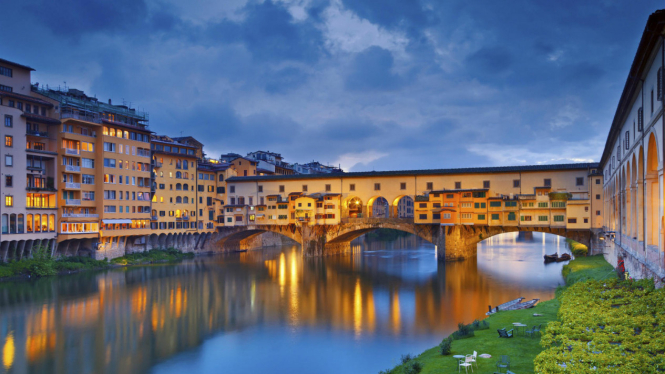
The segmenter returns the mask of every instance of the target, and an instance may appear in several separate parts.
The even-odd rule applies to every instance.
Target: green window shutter
[[[474,203],[474,208],[477,208],[475,209],[479,208],[479,203]]]

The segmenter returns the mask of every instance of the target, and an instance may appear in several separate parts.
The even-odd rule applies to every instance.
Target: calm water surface
[[[237,254],[200,258],[176,265],[159,265],[71,275],[58,278],[0,284],[0,373],[255,373],[375,373],[397,363],[401,354],[418,353],[437,344],[462,321],[467,322],[483,317],[488,307],[519,297],[550,299],[563,280],[560,274],[562,263],[543,265],[543,253],[568,252],[564,239],[536,232],[533,238],[526,239],[510,234],[494,237],[479,245],[477,260],[443,264],[436,263],[434,246],[415,237],[402,237],[390,242],[372,241],[361,238],[353,243],[354,253],[320,259],[301,258],[298,247],[275,248]]]

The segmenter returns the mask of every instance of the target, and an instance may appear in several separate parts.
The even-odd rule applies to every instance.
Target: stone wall
[[[644,246],[639,246],[643,242],[632,243],[630,238],[617,235],[614,240],[610,239],[605,239],[602,253],[607,261],[616,268],[618,264],[618,255],[623,256],[625,269],[633,279],[637,279],[652,278],[659,289],[665,285],[665,270],[663,267],[663,253],[654,248],[647,247],[645,252]]]

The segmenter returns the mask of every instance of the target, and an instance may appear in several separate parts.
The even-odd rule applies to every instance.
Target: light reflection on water
[[[156,374],[177,373],[257,372],[290,373],[376,372],[396,364],[401,354],[419,352],[436,344],[459,323],[483,317],[488,307],[519,297],[550,299],[561,280],[562,263],[543,265],[543,253],[568,252],[564,239],[535,232],[533,239],[510,234],[490,238],[478,246],[478,259],[446,264],[436,263],[433,246],[413,236],[400,237],[390,242],[373,241],[361,238],[354,242],[352,254],[322,258],[302,258],[296,246],[197,259],[178,265],[159,265],[80,274],[31,282],[0,283],[0,373],[135,373],[151,371]]]

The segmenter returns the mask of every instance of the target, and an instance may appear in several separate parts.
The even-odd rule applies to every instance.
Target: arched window
[[[188,191],[189,189],[189,188],[188,184],[184,183],[186,184],[183,184],[183,190]]]
[[[182,166],[181,160],[176,160],[176,168],[180,169]]]
[[[187,170],[188,168],[188,162],[185,160],[183,160],[182,165],[183,165],[183,169]]]
[[[31,214],[27,214],[26,218],[27,218],[26,224],[27,222],[26,232],[30,233],[33,232],[33,215]]]
[[[41,232],[41,217],[39,214],[35,214],[34,217],[34,232]]]
[[[47,232],[48,230],[48,215],[46,214],[42,214],[42,232]]]
[[[219,176],[219,180],[221,183],[224,179],[224,176],[225,175],[221,174]]]
[[[1,226],[1,233],[3,234],[7,234],[8,232],[8,215],[6,214],[2,214],[1,219],[2,219]]]
[[[49,230],[50,232],[54,232],[55,230],[55,216],[54,214],[50,214],[49,217]]]
[[[24,214],[18,214],[18,228],[17,232],[20,233],[24,233]]]
[[[16,232],[16,214],[10,214],[9,219],[9,233],[11,234],[15,234]]]
[[[177,179],[181,179],[182,177],[182,173],[178,171],[177,173],[176,171],[176,177]]]
[[[154,208],[152,211],[152,215],[151,213],[152,216],[157,216],[157,212]]]
[[[179,196],[177,196],[176,199],[176,203],[182,203],[182,198]]]
[[[175,215],[178,219],[181,215],[181,211],[180,210],[176,210],[175,213]]]
[[[182,190],[182,185],[179,183],[177,183],[176,186],[176,190]]]
[[[189,203],[189,199],[186,195],[183,199],[183,203],[187,204]]]
[[[184,179],[188,179],[188,172],[184,172]]]

